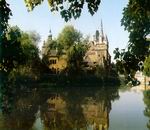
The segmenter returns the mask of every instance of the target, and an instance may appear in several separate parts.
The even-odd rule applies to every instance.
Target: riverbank
[[[58,75],[42,75],[39,81],[38,82],[39,84],[43,86],[47,86],[48,84],[54,86],[58,86],[62,87],[67,86],[82,87],[95,86],[104,86],[111,85],[113,86],[120,85],[120,79],[117,77],[108,76],[106,77],[102,77],[98,76],[100,77],[93,75],[84,75],[74,76]]]

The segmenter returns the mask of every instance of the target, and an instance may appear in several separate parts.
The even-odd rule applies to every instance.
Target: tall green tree
[[[41,60],[39,56],[39,50],[37,46],[38,42],[40,38],[38,33],[34,33],[26,32],[21,31],[21,39],[20,39],[23,56],[22,59],[24,60],[24,64],[19,66],[16,70],[18,74],[19,72],[20,74],[28,76],[32,74],[32,75],[37,76],[35,75],[39,73],[39,71],[37,71],[40,66],[41,62]]]
[[[67,52],[67,58],[68,56],[67,60],[67,64],[69,73],[74,74],[78,74],[82,72],[83,70],[83,57],[84,57],[87,50],[87,46],[85,44],[79,43],[77,44],[76,44],[70,47],[68,51]]]
[[[10,72],[15,70],[16,71],[23,72],[23,70],[28,70],[28,74],[27,72],[26,74],[29,75],[30,70],[35,70],[39,64],[40,63],[39,52],[39,51],[36,45],[39,38],[35,39],[35,34],[33,39],[32,33],[27,33],[22,31],[16,26],[9,28],[6,34],[6,39],[0,46],[2,49],[1,57],[0,62],[0,72],[2,79],[5,75],[6,80],[5,78],[6,82]],[[39,71],[35,71],[33,72],[37,72]],[[23,73],[25,74],[25,72]]]
[[[25,63],[31,62],[32,64],[35,60],[36,62],[36,59],[39,59],[39,50],[37,45],[39,41],[40,38],[38,37],[40,37],[39,34],[36,36],[35,33],[22,32],[21,35],[21,40],[20,38],[21,42],[21,46],[23,50],[23,54],[25,55],[25,59],[23,59],[27,62]]]
[[[129,52],[137,57],[137,59],[142,60],[146,57],[145,56],[149,54],[149,49],[150,41],[147,40],[147,35],[150,34],[150,9],[149,4],[150,6],[150,1],[148,0],[142,1],[144,0],[129,0],[129,2],[126,8],[124,8],[122,21],[122,24],[129,33],[129,41],[128,50]]]
[[[72,26],[65,26],[61,33],[59,35],[57,40],[59,44],[60,43],[63,47],[63,51],[65,51],[67,56],[67,70],[69,73],[73,73],[76,74],[80,72],[81,70],[82,72],[83,58],[84,57],[87,47],[87,46],[85,42],[86,40],[83,38],[81,33]]]
[[[76,44],[80,42],[81,42],[82,36],[83,35],[72,26],[65,26],[61,33],[59,34],[58,39],[57,39],[60,44],[63,45],[64,49],[66,50],[71,47],[71,46]]]
[[[0,50],[1,48],[0,55],[0,93],[0,106],[2,110],[2,111],[6,111],[8,112],[10,108],[9,103],[13,101],[11,100],[13,99],[7,98],[12,95],[12,84],[10,85],[8,85],[8,81],[9,77],[8,76],[13,69],[18,67],[19,64],[23,64],[24,62],[23,56],[20,39],[21,39],[21,33],[19,28],[17,27],[13,27],[11,28],[10,28],[6,31],[7,30],[3,30],[3,33],[1,37],[2,38],[2,42],[0,44]],[[6,27],[5,29],[7,29]],[[4,109],[5,108],[7,109]]]
[[[23,51],[21,47],[21,32],[19,28],[17,27],[12,27],[10,28],[9,28],[7,32],[3,38],[3,42],[0,45],[1,50],[0,59],[0,71],[3,72],[9,73],[14,67],[17,67],[17,65],[22,63],[25,61],[22,59],[23,55]]]

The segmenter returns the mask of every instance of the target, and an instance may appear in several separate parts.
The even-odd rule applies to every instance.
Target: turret
[[[96,35],[95,33],[96,37],[96,42],[100,42],[99,41],[100,34],[98,30],[96,30]]]

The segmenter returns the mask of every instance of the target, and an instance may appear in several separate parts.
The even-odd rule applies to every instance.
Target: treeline
[[[6,36],[6,43],[2,43],[1,46],[1,60],[0,64],[1,74],[1,79],[7,82],[12,82],[10,83],[17,81],[17,79],[22,80],[22,82],[26,82],[29,78],[31,82],[31,79],[37,80],[40,74],[41,72],[42,74],[42,69],[40,68],[44,68],[46,67],[42,67],[42,62],[39,56],[38,42],[40,41],[40,35],[37,33],[33,31],[31,32],[24,32],[21,30],[16,26],[14,27],[12,27],[7,31]]]
[[[59,84],[69,85],[72,84],[79,84],[83,85],[89,83],[90,85],[95,84],[102,84],[105,82],[113,84],[114,83],[119,82],[118,75],[115,69],[115,65],[113,63],[110,67],[110,69],[100,66],[97,66],[88,72],[85,68],[84,59],[85,54],[89,48],[88,44],[88,37],[84,39],[82,33],[77,30],[72,26],[66,26],[58,36],[57,38],[53,38],[51,33],[43,44],[42,55],[40,52],[38,46],[39,41],[40,43],[40,36],[37,32],[33,31],[29,32],[25,32],[20,29],[17,26],[9,28],[6,34],[6,43],[1,44],[2,53],[1,54],[2,59],[0,63],[1,71],[1,79],[5,81],[10,87],[17,90],[19,86],[20,87],[24,85],[21,84],[28,84],[32,86],[32,83],[49,83],[54,85]],[[57,75],[53,75],[54,73],[50,67],[51,63],[49,62],[49,58],[51,50],[55,50],[56,54],[59,58],[65,55],[63,58],[66,62],[65,66]],[[13,84],[15,85],[13,88]]]

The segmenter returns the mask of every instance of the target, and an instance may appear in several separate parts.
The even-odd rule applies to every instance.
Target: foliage
[[[19,28],[17,27],[12,27],[11,29],[10,27],[6,34],[6,37],[3,37],[3,41],[0,45],[1,50],[0,61],[0,71],[3,72],[8,72],[8,73],[10,72],[12,68],[17,67],[18,64],[21,64],[25,61],[22,59],[23,55],[21,45],[21,40],[20,42],[21,37],[21,33]]]
[[[9,28],[5,36],[5,40],[0,44],[2,49],[0,64],[0,75],[2,79],[3,83],[2,83],[0,88],[1,92],[1,107],[3,111],[8,112],[11,107],[9,104],[13,100],[10,98],[14,93],[14,91],[20,90],[19,86],[24,87],[20,84],[22,83],[26,84],[29,83],[31,84],[34,80],[35,82],[41,70],[40,68],[39,70],[41,62],[39,56],[39,51],[36,45],[37,40],[35,39],[33,39],[32,35],[22,31],[17,27],[12,27],[10,28]]]
[[[128,6],[124,8],[123,13],[123,17],[121,21],[122,24],[129,33],[129,42],[127,50],[119,51],[117,48],[114,52],[116,56],[115,57],[116,61],[117,59],[117,64],[120,65],[121,72],[133,77],[135,72],[136,71],[140,69],[139,63],[144,62],[146,56],[147,57],[149,54],[149,49],[150,41],[147,40],[147,37],[150,32],[150,9],[149,4],[150,6],[150,1],[148,0],[129,0]]]
[[[49,5],[51,12],[56,11],[58,11],[65,20],[66,21],[70,20],[72,18],[76,19],[76,18],[80,17],[82,10],[85,4],[86,5],[87,5],[88,10],[91,15],[94,15],[95,11],[96,13],[100,4],[101,0],[64,0],[66,1],[62,0],[48,0]],[[34,7],[41,4],[44,0],[25,0],[26,6],[27,6],[29,10],[33,10]]]
[[[42,61],[47,69],[48,65],[49,67],[49,56],[52,50],[54,51],[54,49],[59,57],[61,55],[63,50],[63,46],[59,43],[58,42],[56,39],[52,39],[52,37],[50,36],[48,36],[48,40],[47,38],[46,42],[44,42],[44,44],[42,48]]]
[[[63,47],[59,42],[58,44],[57,40],[48,40],[45,42],[44,43],[42,50],[42,54],[43,56],[47,56],[50,52],[52,50],[57,50],[59,56],[62,52]]]
[[[146,75],[150,77],[150,56],[148,57],[147,57],[144,63],[144,70],[143,70],[145,74]]]
[[[145,110],[144,111],[144,115],[148,117],[149,118],[149,122],[147,124],[148,129],[150,129],[150,90],[146,91],[144,93],[144,99],[143,99],[146,106]]]
[[[95,74],[98,78],[99,77],[103,78],[107,76],[107,71],[103,66],[99,65],[97,65],[95,69]]]
[[[87,48],[86,43],[83,42],[87,41],[83,39],[82,34],[78,31],[72,26],[65,26],[61,33],[59,35],[57,40],[59,44],[60,43],[63,47],[63,49],[66,53],[67,57],[67,71],[70,73],[78,73],[82,70],[83,58],[86,52]]]
[[[4,0],[0,0],[0,13],[1,11],[0,16],[0,44],[2,41],[2,37],[6,36],[5,35],[5,33],[7,29],[8,24],[8,20],[10,17],[11,14],[12,16],[11,11],[9,7],[9,4]]]
[[[38,42],[39,42],[40,38],[39,34],[35,32],[25,32],[21,31],[21,37],[20,39],[22,51],[23,56],[22,59],[24,60],[24,64],[21,65],[21,64],[16,68],[12,70],[11,75],[14,75],[14,80],[16,80],[15,77],[17,78],[18,76],[23,79],[30,78],[30,79],[34,79],[34,80],[38,78],[40,74],[41,70],[42,72],[41,67],[42,63],[40,58],[39,55],[39,50],[37,46]],[[10,78],[11,78],[10,74],[9,77]]]
[[[22,32],[21,37],[21,46],[23,51],[24,57],[25,62],[26,60],[26,66],[27,64],[31,66],[32,64],[33,66],[33,67],[38,63],[40,59],[39,58],[39,51],[36,45],[39,38],[38,36],[37,38],[35,37],[33,38],[34,35],[31,35],[31,33]],[[34,63],[35,62],[37,63]]]
[[[66,50],[73,45],[77,43],[81,42],[82,34],[78,31],[72,26],[65,26],[61,33],[60,33],[58,37],[58,41],[64,48]]]
[[[120,73],[121,74],[125,74],[123,75],[127,76],[131,75],[129,76],[134,77],[135,72],[138,70],[140,70],[140,68],[138,64],[139,62],[136,56],[127,51],[126,53],[124,50],[120,51],[119,50],[117,47],[114,51],[116,62],[117,69]]]
[[[81,70],[82,72],[83,66],[83,58],[85,54],[87,49],[86,45],[79,43],[77,44],[76,44],[70,47],[67,53],[67,58],[68,56],[67,60],[68,70],[72,75],[74,73],[79,74],[80,72]]]
[[[129,32],[129,40],[128,51],[132,54],[136,56],[139,60],[144,60],[145,55],[148,55],[148,51],[150,43],[148,40],[147,42],[147,35],[150,34],[150,9],[149,4],[150,6],[150,1],[148,0],[142,1],[144,0],[130,0],[126,8],[124,8],[123,17],[121,23],[122,21],[122,25],[124,25],[126,30]]]
[[[43,52],[43,60],[45,64],[49,64],[48,58],[50,53],[52,50],[56,50],[57,51],[57,55],[60,56],[66,54],[67,60],[67,71],[71,73],[72,72],[78,72],[82,65],[83,59],[84,56],[87,48],[85,43],[87,40],[88,39],[83,39],[82,34],[78,31],[72,26],[66,26],[59,35],[57,39],[53,40],[51,36],[49,36],[47,40],[44,44],[42,52]]]
[[[0,25],[4,27],[2,31],[3,33],[2,37],[1,35],[2,42],[0,44],[0,78],[0,93],[1,91],[0,99],[2,111],[4,107],[9,109],[10,107],[9,103],[13,100],[7,97],[12,95],[12,86],[8,84],[8,76],[12,69],[17,67],[19,64],[23,64],[24,62],[23,58],[22,60],[23,55],[21,45],[20,38],[21,40],[21,33],[19,28],[18,27],[14,27],[10,28],[7,30],[7,25],[6,26]],[[7,23],[0,23],[2,24],[6,24]]]

